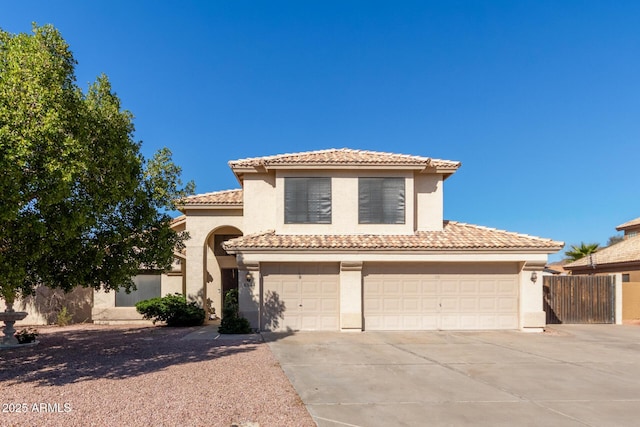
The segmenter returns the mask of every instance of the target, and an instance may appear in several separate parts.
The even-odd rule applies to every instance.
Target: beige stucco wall
[[[414,180],[412,171],[321,171],[309,170],[307,171],[278,171],[276,177],[275,198],[268,202],[275,206],[275,222],[266,229],[273,229],[279,234],[413,234],[415,219]],[[286,177],[332,177],[332,224],[284,224],[284,181]],[[358,177],[404,177],[406,199],[404,224],[358,224]],[[245,200],[252,197],[252,193],[245,193]]]
[[[340,290],[340,326],[341,330],[362,330],[362,274],[363,262],[342,262],[340,268],[339,288]]]
[[[58,312],[65,306],[68,312],[72,317],[72,323],[79,323],[91,321],[91,313],[93,289],[79,287],[66,294],[61,290],[53,290],[44,286],[39,286],[35,291],[34,295],[19,299],[14,303],[13,307],[15,311],[26,311],[28,314],[26,318],[15,323],[15,326],[55,324]],[[0,311],[4,311],[6,308],[4,301],[0,301]]]
[[[441,231],[443,228],[443,179],[441,174],[417,174],[415,178],[416,207],[415,211],[416,225],[415,227],[417,231]]]
[[[246,234],[243,228],[244,223],[241,210],[194,210],[187,212],[187,229],[190,234],[190,238],[186,243],[186,272],[187,278],[185,286],[187,299],[196,301],[204,306],[207,297],[211,298],[218,316],[221,312],[220,267],[216,258],[213,253],[212,240],[215,233],[226,234],[234,228],[241,233]]]
[[[541,262],[531,261],[520,264],[519,280],[520,290],[520,326],[522,330],[534,332],[541,332],[546,324],[546,316],[543,305],[543,274],[548,274],[543,271],[546,264],[546,254],[545,261]],[[531,279],[534,272],[537,277],[535,282]]]
[[[136,311],[135,307],[116,307],[116,292],[112,291],[107,292],[103,290],[93,291],[93,306],[91,312],[91,316],[94,323],[99,324],[150,324],[150,321],[143,320],[141,315]],[[175,274],[163,274],[160,279],[161,287],[161,296],[177,293],[183,294],[183,276]]]
[[[275,173],[269,174],[249,174],[245,176],[243,183],[243,201],[244,219],[242,229],[245,235],[275,229],[277,211],[275,181]]]
[[[633,282],[628,282],[622,283],[623,307],[623,312],[622,316],[623,320],[633,320],[640,319],[640,281]]]

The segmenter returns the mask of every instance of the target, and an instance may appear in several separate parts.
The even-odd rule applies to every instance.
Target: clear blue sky
[[[145,157],[164,146],[171,148],[186,180],[194,179],[199,193],[239,187],[227,164],[229,160],[270,154],[343,147],[413,154],[462,161],[463,167],[445,183],[445,218],[562,240],[571,245],[581,241],[605,243],[619,224],[640,216],[640,2],[634,1],[276,1],[24,1],[0,1],[0,28],[12,32],[30,32],[32,21],[56,25],[70,45],[79,63],[76,71],[79,85],[84,88],[102,72],[108,75],[124,106],[135,114],[136,138],[142,140]]]

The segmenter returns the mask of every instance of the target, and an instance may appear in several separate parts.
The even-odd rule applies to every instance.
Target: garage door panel
[[[429,295],[434,295],[438,292],[439,286],[438,281],[434,280],[423,280],[421,283],[422,290],[422,294],[425,295],[425,294]]]
[[[296,294],[299,292],[299,284],[297,283],[289,282],[285,282],[281,284],[277,284],[277,288],[276,288],[280,293],[285,295]]]
[[[476,280],[464,280],[464,279],[459,281],[459,293],[462,294],[467,294],[476,295],[478,292],[478,284]]]
[[[495,285],[497,288],[496,292],[501,295],[506,295],[517,296],[517,288],[513,286],[513,283],[508,281],[497,281]]]
[[[478,297],[478,311],[485,313],[490,312],[488,313],[493,313],[497,311],[500,304],[499,303],[498,298],[486,297]]]
[[[435,312],[438,310],[439,306],[439,302],[438,298],[434,297],[423,297],[420,299],[421,303],[422,312]]]
[[[459,300],[459,308],[460,312],[466,313],[470,312],[474,313],[479,311],[479,302],[477,298],[471,297],[461,297]]]
[[[416,298],[406,298],[402,300],[402,310],[405,311],[409,311],[413,312],[418,311],[421,307],[420,300]]]
[[[438,283],[436,288],[435,291],[439,292],[454,293],[456,294],[460,292],[459,291],[458,281],[456,280],[451,279],[447,280],[448,279],[443,279]]]
[[[382,302],[383,310],[387,312],[394,313],[401,313],[402,311],[402,302],[403,300],[399,298],[386,298],[382,300]]]
[[[440,300],[440,308],[442,312],[457,312],[460,310],[459,305],[459,299],[455,297],[449,296],[443,296]]]
[[[422,293],[421,285],[419,281],[415,280],[411,281],[410,279],[409,281],[405,281],[401,283],[402,288],[403,287],[402,291],[404,295],[415,295],[417,296]]]
[[[452,330],[503,329],[518,329],[518,277],[514,266],[498,265],[494,266],[495,274],[491,274],[490,266],[461,266],[460,271],[477,271],[483,274],[453,274],[454,268],[447,266],[440,275],[433,265],[424,268],[424,274],[417,266],[406,266],[394,268],[387,265],[385,269],[381,266],[365,268],[363,294],[365,329],[372,330],[419,330],[448,329]]]

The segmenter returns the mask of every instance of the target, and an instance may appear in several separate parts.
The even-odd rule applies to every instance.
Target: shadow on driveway
[[[158,326],[115,326],[76,325],[71,328],[41,328],[38,346],[0,350],[0,382],[6,386],[16,383],[32,382],[42,385],[57,386],[96,379],[123,379],[163,370],[173,365],[194,363],[253,351],[262,340],[260,335],[245,335],[221,336],[210,326],[201,327],[173,328]]]

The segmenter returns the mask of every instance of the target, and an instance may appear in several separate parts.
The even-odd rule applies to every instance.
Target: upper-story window
[[[285,179],[285,224],[331,224],[331,179],[314,177],[305,178],[297,177],[289,177]]]
[[[359,224],[405,224],[405,178],[359,178]]]

